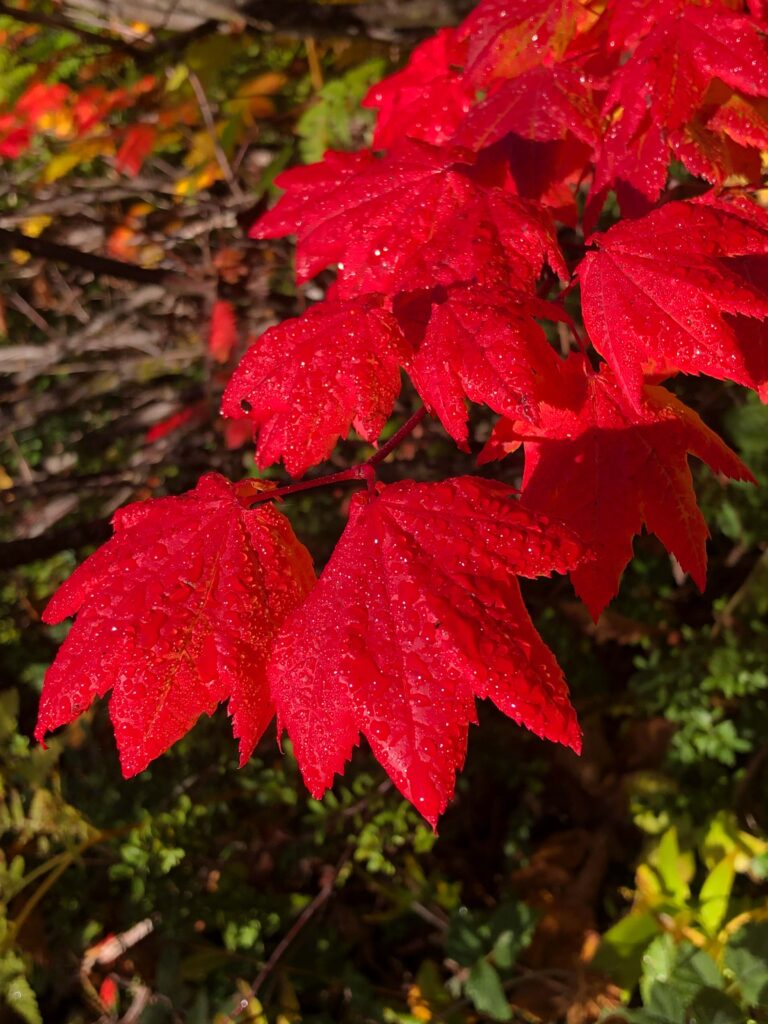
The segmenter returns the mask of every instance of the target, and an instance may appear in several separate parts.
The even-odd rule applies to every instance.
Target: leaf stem
[[[374,494],[376,478],[375,467],[386,459],[389,454],[407,437],[426,416],[427,410],[425,406],[420,406],[392,436],[389,440],[366,461],[342,471],[308,480],[304,480],[269,490],[260,491],[246,500],[251,507],[259,503],[306,490],[348,482],[366,481],[369,493]]]
[[[410,435],[418,424],[425,418],[427,411],[426,406],[421,406],[395,433],[367,462],[366,465],[375,466],[386,459],[386,458],[406,437]]]
[[[249,504],[253,505],[264,501],[283,497],[298,492],[323,486],[331,486],[335,484],[364,479],[363,469],[365,464],[360,464],[340,472],[319,477],[309,480],[303,480],[274,489],[262,491],[256,494]]]

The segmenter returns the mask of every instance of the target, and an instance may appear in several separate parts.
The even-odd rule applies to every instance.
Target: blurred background
[[[723,485],[694,467],[702,506],[713,531],[709,587],[701,595],[652,537],[640,537],[619,598],[595,626],[564,579],[527,585],[524,593],[540,629],[565,669],[586,735],[582,758],[539,741],[484,705],[470,739],[468,763],[437,838],[397,793],[364,748],[322,803],[307,797],[289,750],[281,756],[271,733],[240,772],[225,712],[201,720],[189,736],[135,780],[123,781],[103,704],[95,707],[43,749],[31,740],[42,677],[68,627],[45,628],[39,617],[52,591],[108,533],[111,514],[128,501],[186,490],[209,468],[235,479],[256,474],[248,432],[217,414],[221,389],[252,336],[321,296],[330,278],[296,290],[289,243],[250,242],[246,228],[274,194],[272,179],[287,164],[317,160],[326,149],[365,145],[373,114],[358,107],[370,84],[401,65],[415,42],[466,13],[464,0],[404,0],[363,4],[217,0],[17,0],[0,4],[0,870],[0,1021],[252,1024],[511,1021],[580,1024],[604,1019],[663,1024],[731,1024],[768,1020],[768,408],[737,389],[701,379],[683,383],[681,393],[748,463],[763,486]],[[473,453],[464,456],[433,423],[421,427],[386,465],[384,476],[430,478],[471,471],[492,419],[480,409],[473,420]],[[349,492],[296,495],[284,507],[321,567],[340,533]],[[355,439],[340,445],[328,470],[371,453]],[[496,469],[513,483],[521,465],[513,456]],[[414,407],[406,390],[390,430]],[[571,257],[584,243],[570,232]]]

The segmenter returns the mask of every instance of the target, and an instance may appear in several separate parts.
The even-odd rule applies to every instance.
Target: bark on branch
[[[48,240],[43,237],[32,238],[15,229],[0,227],[0,250],[19,249],[32,255],[88,270],[95,274],[109,276],[144,284],[163,284],[169,276],[169,272],[160,268],[147,268],[111,258],[85,252],[70,246]]]

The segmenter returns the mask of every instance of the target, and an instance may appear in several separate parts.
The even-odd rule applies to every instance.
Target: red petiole
[[[304,480],[273,489],[260,491],[243,498],[251,506],[264,501],[282,497],[309,489],[356,481],[366,481],[370,494],[375,492],[376,471],[375,467],[386,459],[389,454],[398,447],[401,442],[412,433],[418,424],[425,418],[428,410],[423,405],[394,433],[392,437],[367,460],[346,470],[309,480]]]

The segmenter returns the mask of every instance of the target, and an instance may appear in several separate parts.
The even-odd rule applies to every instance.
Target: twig
[[[253,0],[237,11],[237,16],[243,20],[250,30],[262,33],[304,38],[311,34],[315,39],[345,37],[368,38],[388,43],[414,43],[435,31],[435,23],[407,28],[379,28],[368,24],[355,13],[338,4],[286,3],[282,0]],[[146,49],[133,48],[138,65],[151,64],[159,58],[167,57],[171,58],[184,51],[189,44],[219,31],[222,23],[217,19],[209,19],[185,31],[177,33]]]
[[[717,615],[710,634],[712,638],[716,639],[724,628],[730,626],[734,612],[749,594],[757,581],[764,575],[768,578],[768,549],[760,555],[742,584],[733,594]]]
[[[96,274],[110,276],[145,284],[159,284],[165,282],[169,275],[169,271],[159,268],[147,268],[115,259],[81,251],[73,247],[50,241],[42,237],[33,238],[16,229],[0,227],[0,249],[19,249],[32,255],[88,270]]]
[[[48,27],[68,31],[77,36],[84,41],[116,50],[133,57],[140,56],[143,52],[127,41],[104,35],[76,25],[69,19],[53,14],[16,8],[0,1],[0,15],[11,18],[21,23]]]
[[[364,462],[336,473],[298,482],[269,490],[252,491],[254,481],[248,479],[240,483],[240,498],[252,505],[306,490],[348,482],[366,482],[371,493],[375,491],[375,467],[383,461],[406,437],[410,435],[427,414],[426,406],[421,406],[374,455]]]
[[[317,94],[323,89],[323,78],[322,69],[315,40],[310,36],[305,38],[304,43],[312,85]]]
[[[240,998],[249,1001],[255,997],[287,951],[315,914],[327,903],[333,893],[336,881],[341,871],[351,858],[351,851],[346,849],[334,867],[323,881],[317,893],[299,915],[292,926],[279,942],[251,985],[247,995]],[[233,1015],[229,1014],[223,1019],[222,1024],[234,1024],[238,1014],[236,1010]]]
[[[48,558],[61,551],[80,548],[89,545],[100,543],[108,539],[111,533],[110,520],[105,518],[88,523],[83,523],[53,531],[47,532],[32,538],[26,538],[0,543],[0,563],[5,571],[35,561]]]
[[[18,460],[19,464],[19,469],[23,482],[28,485],[33,483],[34,479],[34,475],[14,435],[13,431],[9,431],[6,437],[6,442],[11,449]]]
[[[210,105],[199,77],[195,72],[190,72],[188,78],[194,92],[209,135],[213,146],[217,161],[226,179],[232,193],[237,202],[243,202],[244,194],[240,188],[228,159],[220,143]]]
[[[47,322],[18,292],[10,297],[10,303],[14,308],[28,319],[40,330],[49,335],[51,334],[51,330],[50,326]]]
[[[405,438],[411,434],[419,423],[424,419],[427,414],[427,408],[422,405],[368,461],[368,465],[375,466],[384,461],[387,457]]]

